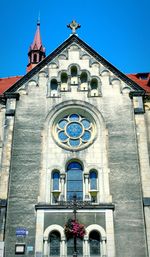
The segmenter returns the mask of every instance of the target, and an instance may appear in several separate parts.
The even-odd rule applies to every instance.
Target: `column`
[[[65,245],[66,247],[65,242],[65,237],[62,237],[61,242],[61,246],[60,251],[61,249],[60,254],[61,257],[66,257],[66,249]]]
[[[42,254],[43,250],[43,241],[44,225],[44,211],[42,210],[37,210],[36,219],[36,229],[35,244],[35,253],[38,254],[36,253],[40,254],[38,253]]]
[[[111,210],[106,210],[106,226],[107,242],[107,253],[109,257],[115,257],[115,246],[114,231],[114,226],[113,215],[113,211]],[[103,244],[104,246],[104,241]]]
[[[103,237],[101,238],[102,242],[101,244],[102,248],[102,257],[106,257],[107,256],[106,251],[106,237]]]
[[[48,257],[48,238],[44,238],[44,257]]]
[[[85,257],[89,257],[89,251],[88,238],[87,236],[84,236],[83,245],[83,256]]]
[[[62,200],[63,201],[65,197],[65,179],[66,175],[64,174],[60,174],[60,178],[61,188],[60,192],[61,190],[60,200]]]
[[[84,176],[85,190],[85,200],[88,200],[89,198],[89,184],[88,186],[89,178],[89,174],[87,173],[85,173]]]

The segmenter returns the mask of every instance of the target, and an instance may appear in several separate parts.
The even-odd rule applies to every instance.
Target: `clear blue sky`
[[[102,56],[124,73],[150,72],[150,0],[63,0],[0,0],[0,77],[23,75],[26,73],[26,66],[28,61],[27,56],[28,49],[33,40],[36,28],[36,24],[39,11],[41,19],[41,33],[43,44],[46,48],[47,55],[68,38],[70,32],[66,25],[74,19],[82,25],[78,32],[79,37],[88,44]]]

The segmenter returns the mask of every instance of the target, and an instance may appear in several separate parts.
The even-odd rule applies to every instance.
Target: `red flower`
[[[67,223],[66,223],[64,228],[65,234],[67,238],[70,238],[75,236],[76,237],[83,238],[85,234],[85,228],[83,224],[78,223],[78,221],[73,219],[68,219]]]

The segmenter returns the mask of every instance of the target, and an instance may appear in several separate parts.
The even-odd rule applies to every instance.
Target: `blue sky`
[[[22,0],[0,0],[0,73],[0,77],[5,77],[25,74],[28,61],[27,55],[28,49],[33,40],[36,28],[37,17],[40,11],[41,29],[41,33],[43,44],[46,48],[47,55],[51,52],[70,36],[70,30],[65,26],[74,19],[82,25],[78,32],[79,37],[88,44],[102,56],[124,73],[150,72],[150,0],[90,0]]]

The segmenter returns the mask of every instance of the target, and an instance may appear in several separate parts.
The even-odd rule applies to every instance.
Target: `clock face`
[[[55,123],[55,133],[54,131],[56,141],[60,144],[59,145],[65,148],[72,150],[79,150],[86,147],[91,143],[92,143],[95,135],[95,128],[94,130],[95,124],[92,118],[86,117],[86,115],[80,115],[82,114],[76,112],[72,112],[67,115],[63,116]]]

